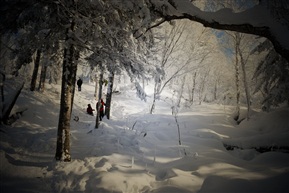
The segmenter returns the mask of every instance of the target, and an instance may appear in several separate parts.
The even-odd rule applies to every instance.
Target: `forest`
[[[21,158],[15,160],[11,154],[9,131],[27,121],[34,126],[32,116],[53,119],[53,138],[44,149],[48,148],[54,160],[52,167],[65,168],[65,164],[77,162],[80,168],[83,163],[80,160],[74,132],[76,127],[87,129],[87,133],[97,135],[104,128],[123,128],[127,135],[121,138],[118,130],[103,134],[109,140],[115,133],[117,137],[114,142],[117,146],[130,147],[129,157],[132,169],[138,159],[136,147],[144,142],[131,136],[139,135],[144,139],[161,141],[143,146],[154,149],[147,153],[153,157],[153,166],[155,166],[159,143],[166,143],[165,136],[160,137],[158,132],[154,138],[150,138],[148,127],[152,125],[166,132],[164,124],[170,115],[177,129],[177,153],[183,158],[187,156],[200,157],[198,151],[190,152],[191,142],[185,141],[191,132],[198,137],[207,137],[220,140],[224,151],[242,151],[242,157],[251,156],[250,161],[254,156],[251,150],[258,153],[271,152],[277,149],[288,160],[289,144],[282,139],[279,144],[266,144],[263,138],[230,140],[231,136],[227,132],[217,133],[226,127],[208,132],[186,130],[186,124],[192,124],[186,116],[186,112],[194,113],[203,112],[204,108],[212,109],[207,114],[223,109],[233,127],[245,127],[250,121],[263,120],[259,113],[273,122],[276,117],[281,125],[277,131],[286,138],[289,127],[288,117],[289,99],[289,30],[289,3],[285,0],[222,0],[218,1],[200,0],[79,0],[6,0],[0,2],[1,11],[0,16],[0,96],[1,163],[6,160],[17,165]],[[142,183],[137,191],[133,185],[127,186],[133,189],[98,189],[103,191],[138,192],[149,192],[160,187],[157,192],[176,191],[181,189],[161,189],[162,185],[154,185],[151,189]],[[87,103],[93,104],[101,101],[105,101],[105,120],[99,120],[100,109],[94,105],[95,115],[89,119],[79,112],[85,110]],[[58,192],[70,192],[81,191],[79,187],[64,188],[59,185],[53,185],[51,190]],[[157,181],[164,181],[172,178],[171,173],[164,169],[165,173],[154,172]],[[114,157],[98,159],[96,164],[111,163]],[[122,109],[121,101],[126,102],[129,97],[133,107]],[[76,82],[80,77],[83,81],[83,90],[78,92]],[[37,106],[43,100],[54,101],[50,106]],[[25,120],[34,108],[48,115],[34,113]],[[201,182],[197,188],[200,192],[213,191],[205,186],[200,190]],[[142,162],[146,170],[150,162],[142,157]],[[287,190],[281,179],[280,191]],[[198,123],[207,121],[200,116]],[[137,116],[136,108],[143,108]],[[85,191],[96,191],[86,186]],[[280,139],[278,134],[275,139],[272,134],[273,141]],[[125,122],[123,127],[117,118]],[[49,124],[43,121],[44,129]],[[265,126],[258,131],[267,131]],[[251,142],[259,139],[260,144]],[[88,126],[78,125],[89,122]],[[73,160],[73,151],[77,159]],[[288,169],[288,163],[282,166]],[[106,140],[103,145],[110,145]],[[256,123],[251,128],[257,128]],[[102,138],[97,143],[102,144]],[[136,132],[131,134],[127,130]],[[121,161],[121,157],[114,158]],[[222,178],[216,180],[222,182]]]

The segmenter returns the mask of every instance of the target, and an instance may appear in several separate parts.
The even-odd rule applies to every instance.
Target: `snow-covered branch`
[[[281,55],[289,62],[289,41],[288,37],[289,29],[287,24],[286,26],[286,18],[279,17],[278,20],[272,13],[269,6],[267,5],[268,1],[261,1],[260,4],[253,7],[242,12],[235,13],[230,9],[226,8],[219,10],[215,12],[208,12],[200,10],[200,9],[192,4],[190,0],[168,0],[164,1],[158,0],[151,0],[152,5],[155,12],[161,17],[168,21],[180,19],[188,19],[202,24],[206,27],[223,30],[237,31],[238,32],[252,34],[268,38],[272,43],[276,51]]]

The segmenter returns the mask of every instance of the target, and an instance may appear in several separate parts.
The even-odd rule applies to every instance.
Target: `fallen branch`
[[[247,149],[254,149],[258,152],[260,153],[271,152],[276,152],[289,153],[289,147],[287,146],[267,146],[253,147],[245,148],[234,145],[231,145],[223,143],[223,146],[227,149],[225,150],[232,151],[236,149],[244,150]]]

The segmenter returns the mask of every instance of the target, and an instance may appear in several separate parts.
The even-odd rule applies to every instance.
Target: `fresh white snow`
[[[99,129],[94,129],[95,117],[84,113],[88,103],[95,107],[96,101],[93,96],[94,92],[94,84],[84,83],[81,93],[76,90],[71,123],[71,163],[54,161],[60,97],[60,85],[47,85],[44,93],[34,92],[24,89],[19,98],[14,109],[26,107],[28,108],[18,120],[10,126],[1,126],[0,157],[1,187],[0,192],[33,192],[37,193],[52,192],[143,192],[194,192],[204,193],[213,192],[231,193],[242,192],[270,192],[274,193],[289,192],[289,186],[287,180],[289,176],[289,154],[280,152],[259,153],[249,147],[267,146],[274,148],[289,146],[288,136],[289,126],[288,116],[289,108],[281,108],[269,113],[254,111],[249,121],[245,120],[239,125],[235,124],[231,116],[234,108],[230,106],[206,104],[181,108],[177,118],[180,126],[182,146],[178,144],[178,131],[171,107],[170,95],[163,95],[161,100],[157,102],[155,115],[148,114],[151,97],[145,102],[136,97],[136,91],[132,89],[134,84],[119,86],[120,94],[113,95],[110,121],[104,118],[100,125]],[[237,145],[244,148],[227,151],[223,145],[224,142],[231,145]],[[79,116],[79,121],[73,121],[74,116]]]

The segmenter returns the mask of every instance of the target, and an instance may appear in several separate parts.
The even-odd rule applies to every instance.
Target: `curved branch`
[[[270,12],[262,3],[252,8],[240,13],[235,13],[228,9],[222,9],[216,12],[208,12],[202,11],[196,7],[188,0],[175,0],[174,3],[175,6],[171,6],[168,2],[163,2],[162,5],[159,1],[155,0],[153,1],[154,7],[154,12],[166,21],[169,21],[181,19],[188,19],[202,24],[206,27],[222,30],[226,30],[239,32],[244,33],[251,34],[264,37],[271,41],[276,51],[289,62],[289,50],[288,39],[286,34],[289,34],[289,30],[288,26],[284,26],[280,20],[275,20],[273,16],[269,14]],[[165,5],[166,9],[163,8]]]

